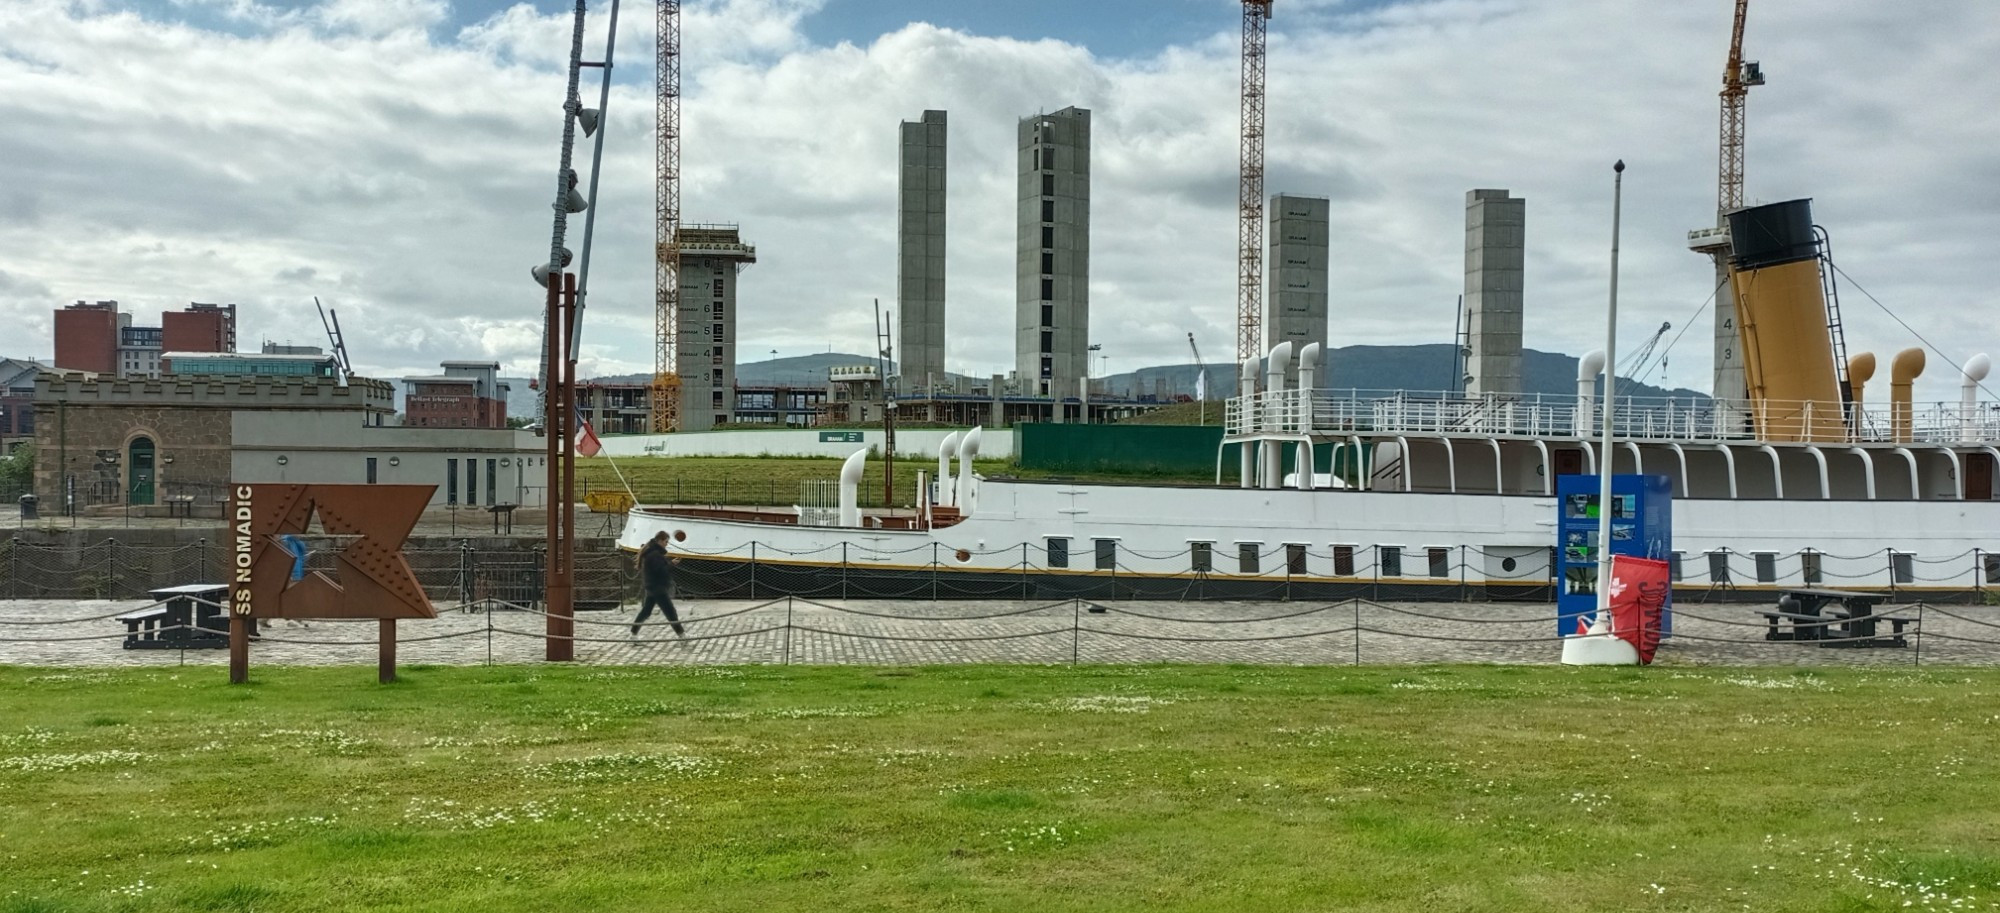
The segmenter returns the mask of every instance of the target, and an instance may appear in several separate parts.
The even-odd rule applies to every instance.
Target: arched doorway
[[[151,439],[143,436],[132,440],[128,448],[128,504],[149,506],[154,503],[155,491],[155,445]]]

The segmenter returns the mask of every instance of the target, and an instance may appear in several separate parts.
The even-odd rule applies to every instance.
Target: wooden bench
[[[1759,611],[1768,623],[1766,641],[1813,640],[1823,647],[1903,647],[1908,646],[1904,631],[1911,618],[1876,618],[1873,610],[1886,596],[1879,594],[1817,588],[1796,588],[1783,591],[1775,611]],[[1877,636],[1877,621],[1888,621],[1893,628],[1890,636]],[[1781,630],[1781,624],[1789,624],[1790,631]]]
[[[223,649],[228,645],[228,619],[221,608],[229,590],[226,585],[196,584],[149,591],[158,604],[118,616],[113,619],[126,625],[127,635],[122,644],[124,649]]]

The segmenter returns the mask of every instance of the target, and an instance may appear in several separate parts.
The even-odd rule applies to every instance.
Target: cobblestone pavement
[[[580,613],[576,627],[576,660],[596,664],[740,664],[1147,663],[1407,664],[1452,662],[1546,664],[1559,660],[1552,606],[1546,604],[1146,602],[1099,604],[1069,600],[1054,603],[780,599],[766,602],[696,601],[682,605],[689,636],[683,641],[657,621],[634,638],[630,611]],[[1694,605],[1678,606],[1673,634],[1659,651],[1661,664],[1829,666],[2000,663],[2000,606],[1884,607],[1883,616],[1913,618],[1908,647],[1833,650],[1812,643],[1768,642],[1757,605]],[[123,625],[108,616],[144,605],[136,601],[0,601],[0,664],[91,667],[226,663],[225,649],[123,650]],[[504,607],[489,611],[441,608],[438,619],[400,622],[398,656],[402,664],[530,663],[543,660],[545,616]],[[371,665],[376,661],[373,622],[272,622],[252,648],[252,664]]]

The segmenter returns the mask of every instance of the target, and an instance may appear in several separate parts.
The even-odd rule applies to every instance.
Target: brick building
[[[234,352],[236,348],[236,305],[193,302],[185,310],[164,312],[162,316],[162,349],[172,352]]]
[[[499,364],[494,362],[446,361],[441,364],[444,374],[403,378],[407,386],[403,425],[413,427],[506,428],[509,385],[498,379]]]
[[[433,504],[541,503],[542,446],[531,434],[491,429],[415,429],[390,426],[395,389],[387,381],[309,376],[172,376],[155,380],[44,372],[35,380],[35,489],[48,513],[61,512],[70,494],[79,513],[94,507],[164,513],[180,502],[195,516],[218,516],[230,484],[246,482],[416,483],[437,485]]]
[[[54,312],[55,355],[54,366],[61,369],[103,374],[116,374],[118,370],[118,353],[121,327],[129,324],[129,315],[120,314],[116,300],[91,302],[79,301]]]
[[[55,368],[132,377],[157,377],[162,371],[162,354],[170,352],[233,353],[236,340],[236,305],[194,303],[180,311],[164,312],[160,326],[134,326],[131,314],[121,312],[116,301],[79,302],[55,311]]]

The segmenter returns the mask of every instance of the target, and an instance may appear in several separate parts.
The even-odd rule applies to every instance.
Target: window
[[[1044,353],[1052,353],[1052,331],[1044,329],[1040,334],[1040,345],[1039,352]]]
[[[447,504],[452,505],[458,504],[458,459],[447,458]]]
[[[1046,558],[1046,563],[1049,568],[1056,569],[1069,567],[1068,554],[1069,539],[1062,537],[1050,537],[1045,540]]]
[[[1913,554],[1906,552],[1890,552],[1890,559],[1893,584],[1909,584],[1914,583]]]
[[[487,458],[486,463],[486,474],[487,478],[486,493],[486,503],[489,507],[496,503],[497,463],[497,458]]]
[[[365,463],[365,475],[366,483],[370,484],[374,484],[378,482],[377,470],[378,468],[377,458],[373,457],[367,457]]]
[[[1055,230],[1053,226],[1043,226],[1041,229],[1041,247],[1045,249],[1052,249],[1055,247],[1054,238]]]
[[[1053,305],[1044,303],[1041,307],[1041,318],[1039,326],[1046,327],[1053,327]]]
[[[1043,274],[1052,274],[1054,271],[1053,252],[1045,251],[1040,254],[1040,272]]]
[[[1756,552],[1752,554],[1754,564],[1756,581],[1760,583],[1770,583],[1776,581],[1776,553],[1770,552]]]
[[[712,408],[719,408],[723,406],[724,393],[720,390],[712,391],[711,404]]]
[[[1032,169],[1038,171],[1042,169],[1042,149],[1039,147],[1034,147],[1031,151],[1031,155]]]
[[[1711,584],[1728,584],[1732,582],[1732,578],[1728,560],[1729,554],[1726,549],[1708,552],[1709,566],[1709,573]]]
[[[478,502],[478,471],[477,460],[473,458],[466,458],[464,462],[465,468],[465,500],[468,506],[476,506]]]
[[[1260,574],[1260,543],[1250,542],[1242,542],[1238,544],[1239,560],[1239,572],[1245,574]]]
[[[1808,549],[1800,553],[1802,577],[1805,584],[1815,585],[1822,583],[1821,556],[1818,552]]]
[[[1451,549],[1442,547],[1432,547],[1427,550],[1428,568],[1429,576],[1436,578],[1447,578],[1451,575],[1449,554]]]
[[[1385,577],[1402,577],[1401,563],[1402,551],[1401,546],[1379,546],[1379,571],[1378,576]]]
[[[1051,200],[1043,200],[1041,206],[1041,221],[1045,223],[1052,223],[1055,219],[1055,203]]]
[[[713,334],[714,338],[717,342],[721,342],[725,340],[724,324],[716,322],[713,326]]]
[[[1333,549],[1334,573],[1338,576],[1352,576],[1355,572],[1354,557],[1355,547],[1350,545],[1335,545]]]
[[[1303,544],[1286,544],[1287,574],[1295,576],[1303,576],[1308,573],[1307,556],[1307,547]]]
[[[712,382],[716,384],[721,384],[723,381],[723,369],[719,368],[714,368],[712,371]]]
[[[1040,280],[1040,300],[1045,301],[1053,301],[1053,280],[1049,278],[1044,278]]]
[[[1095,539],[1094,543],[1095,551],[1095,567],[1099,570],[1116,570],[1116,549],[1118,539]]]
[[[1055,194],[1055,181],[1053,173],[1044,173],[1042,176],[1042,196],[1047,197],[1053,197]]]
[[[1197,573],[1208,573],[1213,571],[1212,543],[1206,542],[1191,542],[1190,546],[1191,570]]]
[[[720,277],[713,279],[713,295],[718,298],[724,297],[725,289],[725,280]]]

